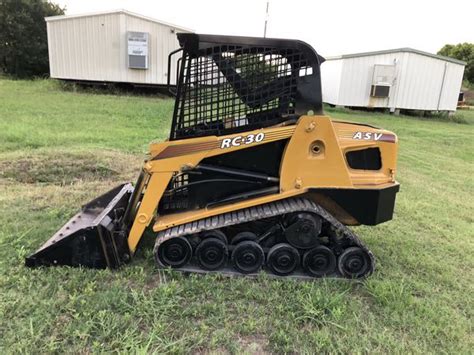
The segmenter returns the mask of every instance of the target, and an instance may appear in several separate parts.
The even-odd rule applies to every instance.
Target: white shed
[[[191,30],[124,10],[114,10],[105,12],[77,15],[54,16],[45,18],[47,26],[50,72],[51,78],[79,81],[132,83],[146,85],[166,85],[168,76],[168,56],[170,52],[179,48],[176,32],[192,32]],[[172,63],[170,82],[175,85],[176,55]]]
[[[323,94],[323,102],[339,106],[379,108],[388,108],[392,112],[397,112],[401,109],[435,111],[455,111],[456,109],[464,71],[465,62],[409,48],[396,49],[345,55],[327,58],[321,67],[321,71]]]

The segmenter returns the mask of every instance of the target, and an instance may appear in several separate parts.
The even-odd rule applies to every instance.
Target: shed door
[[[388,107],[389,100],[394,82],[396,73],[395,65],[391,65],[375,64],[373,70],[372,82],[370,88],[369,100],[368,107]]]
[[[149,38],[148,33],[142,32],[132,32],[127,32],[128,50],[128,67],[132,69],[148,69],[148,46]]]

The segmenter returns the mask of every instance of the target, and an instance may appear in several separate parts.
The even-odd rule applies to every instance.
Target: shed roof
[[[188,28],[180,26],[163,21],[146,16],[123,9],[117,9],[115,10],[111,10],[99,12],[79,14],[68,15],[64,15],[45,17],[45,21],[48,22],[66,20],[76,18],[97,16],[113,14],[124,14],[144,20],[175,28],[183,31],[190,32],[195,32]]]
[[[404,48],[392,49],[376,51],[358,53],[341,55],[337,56],[325,57],[326,60],[333,60],[349,58],[353,58],[369,56],[386,54],[404,52],[408,52],[430,57],[437,59],[446,61],[462,65],[466,65],[466,62],[452,58],[434,54],[415,49],[406,47]]]

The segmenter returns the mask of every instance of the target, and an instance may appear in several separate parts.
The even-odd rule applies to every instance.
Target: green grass
[[[356,231],[377,257],[376,273],[364,282],[329,280],[307,282],[271,280],[263,275],[256,279],[209,276],[189,276],[155,270],[150,247],[145,244],[131,264],[117,271],[61,268],[27,269],[23,266],[24,258],[46,240],[85,202],[119,183],[135,179],[150,140],[166,138],[173,105],[172,101],[149,97],[101,95],[84,92],[64,92],[54,81],[0,81],[0,352],[29,353],[62,352],[79,353],[115,351],[141,353],[228,352],[259,353],[263,352],[426,353],[471,353],[474,348],[473,325],[474,308],[473,151],[474,126],[433,120],[334,110],[327,110],[333,118],[368,123],[396,131],[400,142],[398,179],[401,183],[394,220],[375,227],[357,227]],[[472,112],[463,113],[473,122]]]

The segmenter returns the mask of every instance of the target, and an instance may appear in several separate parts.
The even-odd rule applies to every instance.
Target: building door
[[[373,70],[372,82],[371,83],[369,97],[368,107],[383,107],[388,108],[389,106],[390,97],[392,93],[396,77],[396,69],[395,65],[375,64]]]

